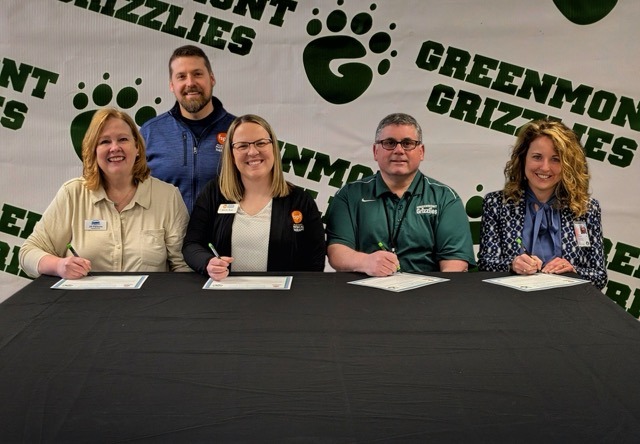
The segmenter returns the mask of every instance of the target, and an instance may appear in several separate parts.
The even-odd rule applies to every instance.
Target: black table
[[[346,273],[295,273],[290,291],[202,291],[205,277],[191,273],[152,273],[140,291],[69,291],[48,289],[59,279],[42,276],[0,305],[0,442],[237,442],[342,443],[399,442],[640,442],[640,323],[589,284],[528,294],[481,281],[501,275],[485,273],[435,274],[452,280],[399,294],[346,283],[364,276]]]

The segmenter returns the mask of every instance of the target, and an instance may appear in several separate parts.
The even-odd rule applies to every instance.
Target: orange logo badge
[[[227,134],[226,132],[221,132],[217,134],[217,142],[222,145],[223,144],[225,143]]]
[[[298,224],[302,222],[303,217],[302,213],[298,210],[294,210],[291,214],[292,219],[295,224]]]

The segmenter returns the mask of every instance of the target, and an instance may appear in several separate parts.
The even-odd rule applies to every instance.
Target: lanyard
[[[386,200],[388,197],[385,198],[384,205],[384,210],[388,228],[390,247],[391,251],[395,253],[397,249],[397,241],[399,234],[401,226],[404,221],[411,203],[413,197],[412,193],[409,198],[406,202],[406,206],[404,212],[395,229],[392,229],[391,222],[387,209]]]

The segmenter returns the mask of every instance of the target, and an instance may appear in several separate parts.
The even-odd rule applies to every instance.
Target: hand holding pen
[[[214,257],[210,259],[206,267],[207,273],[213,280],[219,281],[223,279],[228,276],[229,272],[229,264],[233,262],[233,257],[220,256],[215,248],[212,243],[207,244],[214,255]]]
[[[57,270],[57,274],[61,277],[67,279],[77,279],[86,276],[91,276],[90,269],[91,271],[91,262],[87,259],[80,257],[72,245],[68,242],[67,248],[73,255],[63,258],[58,261]]]
[[[400,267],[397,255],[393,251],[389,251],[386,247],[383,242],[378,242],[377,247],[378,245],[379,250],[365,256],[364,270],[368,276],[388,276],[397,272],[400,268]]]
[[[521,238],[517,238],[516,241],[520,247],[522,254],[514,258],[511,265],[512,270],[517,274],[529,275],[534,274],[538,272],[542,269],[542,262],[537,256],[531,255],[523,243]]]

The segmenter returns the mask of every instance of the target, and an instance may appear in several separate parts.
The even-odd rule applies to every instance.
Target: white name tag
[[[218,214],[233,214],[237,213],[239,206],[239,204],[221,204],[218,209]]]
[[[586,222],[580,221],[574,221],[574,229],[576,236],[577,243],[579,247],[589,247],[590,243],[588,234],[587,229]]]
[[[103,220],[85,220],[84,223],[84,227],[85,231],[105,231],[107,228],[107,221]]]

